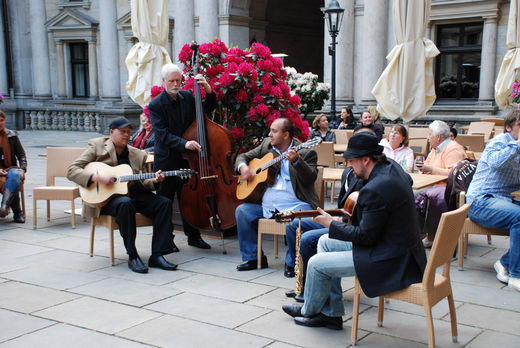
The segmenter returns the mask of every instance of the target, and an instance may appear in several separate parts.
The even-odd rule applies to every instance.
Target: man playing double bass
[[[165,171],[188,167],[187,162],[182,158],[182,154],[187,151],[201,151],[201,145],[196,141],[183,139],[182,136],[195,119],[195,99],[192,93],[181,89],[182,77],[180,68],[174,64],[165,64],[162,68],[161,72],[164,89],[159,95],[150,102],[149,109],[152,125],[156,135],[154,151],[154,171],[161,170]],[[180,207],[181,203],[180,196],[184,182],[180,177],[169,177],[163,182],[159,193],[173,201],[176,194]],[[210,249],[210,245],[201,238],[200,231],[189,225],[181,214],[185,233],[188,238],[188,245],[204,249]],[[203,106],[206,113],[213,111],[216,105],[216,96],[203,76],[199,74],[195,78],[203,87],[206,92],[206,99]],[[174,250],[179,250],[174,244]]]
[[[261,202],[241,204],[236,210],[235,214],[237,225],[239,244],[244,263],[237,265],[237,271],[245,271],[255,269],[257,265],[257,236],[258,220],[263,217],[267,218],[271,217],[274,210],[314,210],[319,204],[319,199],[314,189],[314,182],[317,177],[317,153],[311,149],[303,149],[297,153],[293,148],[301,143],[294,138],[295,128],[292,122],[286,118],[279,118],[274,121],[270,127],[269,138],[264,139],[262,143],[256,148],[238,156],[235,165],[243,181],[252,178],[255,174],[248,164],[252,159],[261,158],[269,152],[273,153],[275,157],[280,155],[287,151],[286,159],[281,160],[281,170],[277,173],[274,185],[267,188],[263,195]],[[263,269],[268,266],[266,257],[262,255],[261,265]]]

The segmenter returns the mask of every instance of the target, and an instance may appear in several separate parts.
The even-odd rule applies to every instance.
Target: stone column
[[[97,63],[96,41],[92,40],[88,40],[88,47],[89,81],[90,97],[95,99],[98,95],[98,86]]]
[[[102,90],[102,98],[121,98],[120,88],[119,59],[116,18],[117,13],[115,0],[104,0],[100,6],[100,45],[101,55],[103,58],[101,62]]]
[[[30,22],[30,17],[27,11],[25,1],[7,0],[1,2],[3,3],[7,2],[7,6],[10,29],[11,56],[12,58],[11,64],[15,96],[25,98],[31,98],[33,94],[33,88],[31,66],[31,43],[27,35],[27,23]]]
[[[387,46],[388,14],[388,0],[365,0],[363,26],[364,36],[363,40],[364,44],[363,61],[363,74],[362,103],[375,103],[375,99],[371,92],[374,86],[384,69],[386,64]]]
[[[33,92],[34,97],[39,97],[48,98],[52,96],[51,88],[48,44],[45,24],[46,20],[45,4],[43,0],[30,0],[29,4],[30,16],[30,23],[32,55],[33,81]]]
[[[208,42],[213,40],[219,36],[218,23],[218,0],[195,0],[195,7],[196,5],[195,12],[199,18],[199,26],[197,35],[197,39],[198,43]]]
[[[345,9],[339,35],[337,39],[336,56],[336,110],[341,110],[340,107],[348,103],[352,103],[353,99],[353,85],[354,37],[354,0],[340,0],[339,3],[341,7]]]
[[[3,6],[0,6],[0,47],[3,49],[0,49],[0,92],[5,96],[3,97],[8,97],[8,85],[7,64],[7,57],[5,48],[6,46],[5,37],[4,35]]]
[[[194,5],[193,1],[179,0],[175,0],[174,13],[174,19],[175,23],[174,32],[174,50],[172,58],[173,63],[178,63],[178,56],[181,51],[184,44],[189,43],[195,39],[194,18]]]
[[[56,40],[56,52],[57,58],[56,62],[57,66],[58,91],[58,97],[62,97],[65,98],[67,95],[66,91],[65,70],[64,49],[64,45],[62,40]]]
[[[488,103],[493,101],[494,99],[495,70],[497,33],[497,17],[489,17],[485,19],[483,30],[483,38],[481,54],[481,68],[480,75],[479,98],[479,102],[483,102]]]

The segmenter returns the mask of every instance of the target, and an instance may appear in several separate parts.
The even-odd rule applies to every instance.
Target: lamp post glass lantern
[[[332,41],[329,47],[329,53],[332,57],[331,87],[331,107],[330,116],[332,128],[336,128],[337,126],[336,118],[335,97],[335,83],[336,81],[335,76],[336,54],[336,38],[339,32],[341,26],[344,10],[344,9],[340,7],[337,0],[331,0],[328,8],[321,8],[322,13],[323,12]]]

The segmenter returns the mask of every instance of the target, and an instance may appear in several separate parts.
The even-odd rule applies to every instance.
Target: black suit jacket
[[[365,294],[370,297],[378,296],[405,288],[411,284],[421,282],[426,263],[426,255],[420,238],[418,221],[409,176],[398,166],[388,160],[375,166],[370,175],[365,185],[361,188],[356,208],[354,225],[348,225],[341,222],[333,221],[329,229],[329,237],[353,242],[353,256],[356,273]]]
[[[177,100],[174,100],[165,90],[150,102],[149,107],[150,117],[155,134],[154,157],[154,171],[160,170],[172,170],[187,166],[181,154],[186,151],[185,148],[186,140],[182,138],[183,134],[193,122],[196,116],[195,109],[195,99],[192,93],[188,91],[182,90],[177,94]],[[214,92],[206,94],[206,99],[203,104],[204,112],[208,113],[215,109],[216,103],[216,96]]]

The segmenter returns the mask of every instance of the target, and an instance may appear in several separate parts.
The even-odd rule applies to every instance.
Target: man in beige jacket
[[[100,215],[111,215],[115,217],[129,257],[128,266],[133,272],[145,273],[149,270],[143,263],[138,254],[135,246],[136,232],[135,213],[139,212],[153,219],[152,253],[150,257],[148,265],[166,270],[175,270],[178,266],[169,262],[162,256],[173,252],[172,224],[171,219],[172,209],[171,202],[168,198],[156,195],[151,191],[156,189],[155,184],[162,182],[165,178],[161,171],[155,172],[155,178],[136,182],[129,187],[129,194],[125,196],[117,196],[108,201],[102,208],[83,205],[83,215],[87,217],[96,217]],[[105,185],[112,185],[114,181],[111,176],[100,173],[91,174],[83,169],[90,162],[100,162],[113,166],[124,164],[129,165],[135,174],[145,170],[146,153],[127,144],[131,134],[131,123],[124,117],[119,117],[110,122],[110,138],[103,137],[91,139],[86,150],[69,166],[66,178],[84,187],[96,182]]]

